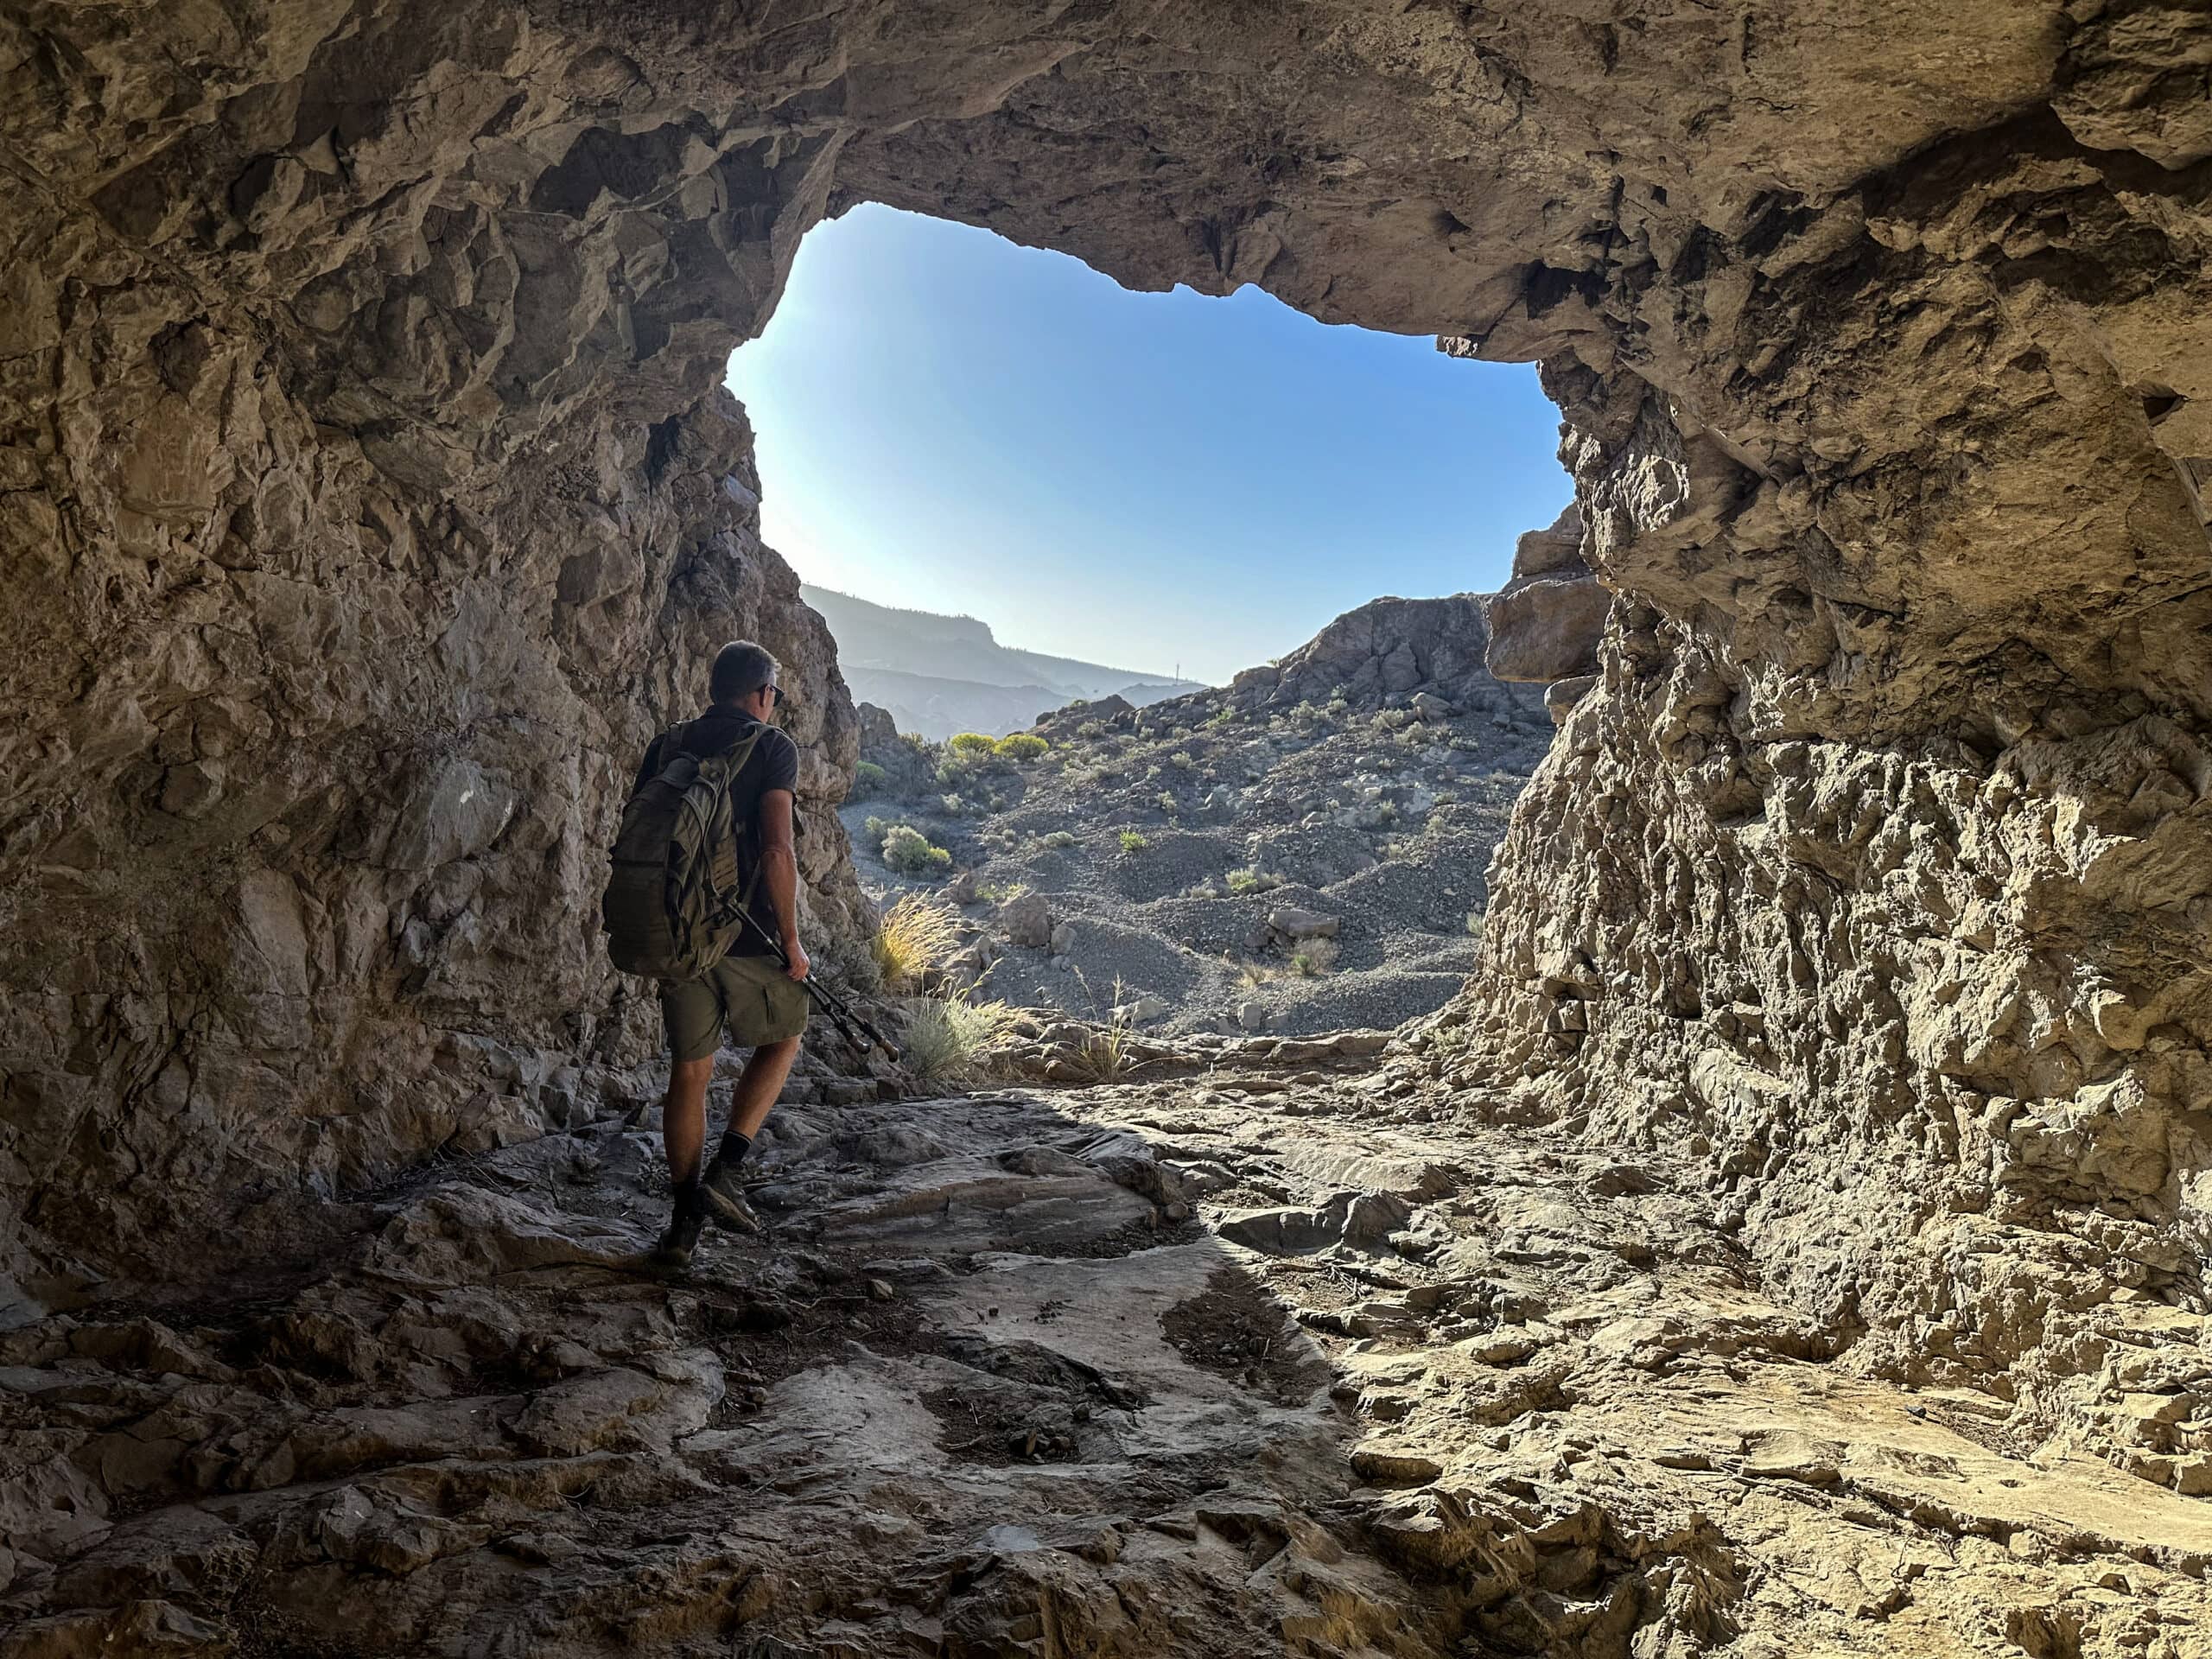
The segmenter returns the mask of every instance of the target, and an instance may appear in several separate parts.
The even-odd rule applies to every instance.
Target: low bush
[[[960,938],[957,912],[944,900],[919,893],[905,894],[885,912],[871,942],[871,955],[886,989],[900,993],[918,987],[928,969],[950,954]]]
[[[1315,977],[1325,973],[1336,963],[1338,948],[1335,941],[1325,938],[1314,938],[1302,943],[1293,954],[1291,962],[1294,971],[1301,977]]]
[[[946,749],[954,755],[979,758],[990,755],[996,752],[999,741],[988,735],[973,732],[963,732],[952,735],[947,741]]]
[[[881,841],[881,855],[886,866],[903,874],[925,874],[949,868],[952,857],[947,849],[932,845],[922,832],[906,823],[887,828]]]
[[[982,1051],[1005,1034],[1016,1016],[1003,1001],[978,1001],[964,997],[951,999],[917,999],[905,1009],[906,1059],[912,1070],[925,1082],[956,1082],[974,1079],[988,1069]]]
[[[1024,765],[1043,755],[1049,747],[1046,740],[1030,733],[1015,733],[999,739],[994,747],[996,756]]]
[[[873,762],[861,760],[857,766],[850,798],[867,798],[880,792],[887,785],[888,775],[883,767]]]
[[[1135,854],[1147,849],[1150,844],[1148,839],[1141,831],[1132,829],[1127,829],[1121,831],[1118,838],[1121,850],[1125,854]]]
[[[1246,896],[1268,891],[1281,885],[1281,877],[1253,867],[1229,871],[1226,879],[1230,892],[1236,896]]]
[[[1077,844],[1077,838],[1072,832],[1063,830],[1050,832],[1040,837],[1040,845],[1046,849],[1063,850],[1073,848]]]

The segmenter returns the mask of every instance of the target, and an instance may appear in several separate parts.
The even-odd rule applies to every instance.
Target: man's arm
[[[790,963],[789,975],[797,981],[807,977],[811,964],[799,941],[797,912],[798,871],[792,830],[793,792],[786,789],[771,789],[761,794],[759,812],[760,836],[760,881],[766,890]]]

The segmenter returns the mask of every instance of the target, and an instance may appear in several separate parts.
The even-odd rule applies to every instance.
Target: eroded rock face
[[[2201,16],[2177,9],[1735,4],[1662,18],[1584,8],[836,7],[797,22],[732,7],[289,3],[232,22],[221,10],[18,9],[7,22],[0,518],[17,583],[5,643],[22,735],[6,752],[8,1188],[54,1192],[29,1218],[45,1238],[165,1222],[202,1191],[365,1172],[503,1124],[552,1058],[635,1055],[640,1033],[594,965],[583,907],[620,773],[655,717],[681,710],[708,645],[741,629],[801,659],[827,660],[784,570],[758,543],[741,424],[716,385],[728,346],[760,326],[805,226],[864,197],[969,219],[1147,284],[1262,285],[1323,319],[1463,336],[1483,356],[1538,360],[1567,416],[1588,568],[1617,598],[1599,663],[1503,856],[1474,1014],[1485,1066],[1535,1071],[1529,1100],[1688,1142],[1785,1289],[1879,1363],[2066,1396],[2106,1356],[2060,1351],[2062,1313],[2113,1294],[2190,1302],[2205,1236],[2208,848],[2212,601],[2199,489],[2212,455]],[[807,686],[817,794],[850,761],[851,718],[831,683]],[[833,909],[849,891],[832,858],[812,872]]]
[[[1490,672],[1503,680],[1550,683],[1594,677],[1599,645],[1612,596],[1581,559],[1581,524],[1579,508],[1571,505],[1551,527],[1520,537],[1509,583],[1488,601],[1485,619],[1491,633],[1485,662]]]

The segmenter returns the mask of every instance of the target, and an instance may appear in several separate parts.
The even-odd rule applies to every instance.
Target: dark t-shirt
[[[785,732],[766,726],[732,784],[731,795],[734,822],[752,827],[753,833],[739,839],[739,878],[741,892],[752,885],[760,845],[760,807],[761,798],[771,790],[795,791],[799,760],[797,746]],[[658,773],[664,763],[665,747],[672,736],[683,736],[689,752],[702,754],[718,753],[739,740],[755,724],[749,717],[717,707],[708,709],[696,722],[660,734],[647,748],[633,791]],[[778,921],[765,893],[755,888],[750,913],[771,933],[779,932]],[[741,930],[728,955],[760,956],[771,953],[748,930]]]

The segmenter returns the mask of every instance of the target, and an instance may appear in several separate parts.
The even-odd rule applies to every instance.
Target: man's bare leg
[[[780,1093],[798,1052],[800,1039],[795,1037],[757,1046],[744,1068],[734,1090],[729,1122],[702,1185],[705,1201],[724,1224],[741,1230],[759,1231],[762,1224],[746,1199],[739,1169]]]
[[[701,1174],[706,1122],[706,1098],[714,1064],[712,1056],[699,1059],[672,1061],[664,1106],[663,1138],[673,1188],[679,1193]]]
[[[669,1225],[653,1250],[652,1262],[658,1269],[680,1271],[688,1267],[708,1211],[702,1186],[702,1155],[705,1134],[705,1100],[714,1064],[711,1057],[695,1060],[672,1060],[663,1112],[663,1137],[672,1185],[672,1214]]]
[[[799,1051],[801,1039],[795,1037],[758,1046],[748,1058],[734,1091],[728,1130],[744,1137],[747,1142],[755,1138],[779,1097]]]

